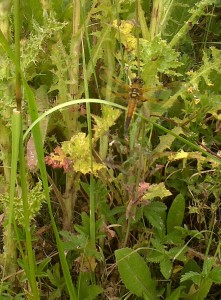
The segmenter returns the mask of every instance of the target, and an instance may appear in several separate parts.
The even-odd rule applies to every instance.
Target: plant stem
[[[161,19],[163,12],[163,1],[161,0],[154,0],[153,3],[152,13],[151,17],[150,30],[151,41],[160,31],[160,25]]]
[[[20,20],[20,1],[18,0],[14,0],[14,21],[15,41],[15,59],[17,60],[17,64],[15,72],[16,76],[16,98],[17,110],[20,111],[21,111],[22,92],[21,91],[21,82],[19,68],[20,70],[20,31],[21,27]]]
[[[95,217],[95,206],[94,187],[93,166],[93,152],[92,137],[91,118],[90,103],[86,103],[87,118],[88,132],[89,141],[90,155],[91,166],[90,181],[90,241],[91,244],[95,249],[96,243],[95,239],[96,241],[95,222],[96,222]],[[83,62],[83,72],[85,80],[84,83],[85,90],[85,94],[86,98],[89,98],[88,81],[85,79],[87,78],[86,73],[86,63],[85,58],[84,45],[82,41],[82,50],[83,56],[82,54]],[[86,30],[86,34],[87,36],[87,32]]]
[[[81,4],[80,0],[73,0],[73,23],[71,45],[70,50],[70,54],[72,63],[69,74],[71,84],[69,91],[74,99],[78,93],[79,72],[80,58],[80,47],[81,43],[80,26]],[[73,212],[79,187],[78,181],[79,179],[79,174],[72,174],[68,173],[70,174],[66,174],[66,188],[64,197],[65,199],[64,203],[65,207],[65,214],[63,214],[63,230],[72,230],[73,222]],[[65,121],[67,125],[68,131],[68,140],[76,133],[79,114],[78,110],[77,110],[65,115]]]
[[[125,248],[127,244],[128,239],[130,231],[131,218],[130,220],[130,217],[127,221],[127,226],[126,230],[125,237],[123,245],[123,248]]]

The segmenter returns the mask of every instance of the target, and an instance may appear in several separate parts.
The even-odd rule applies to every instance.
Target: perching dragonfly
[[[128,132],[134,113],[136,110],[138,104],[143,102],[150,101],[151,101],[152,97],[153,96],[147,97],[143,95],[147,92],[152,92],[153,94],[153,91],[157,92],[159,99],[163,99],[169,97],[171,93],[171,90],[167,88],[163,87],[149,88],[149,89],[144,88],[144,82],[140,77],[136,77],[131,80],[131,84],[129,86],[125,85],[124,85],[128,92],[126,95],[122,94],[124,96],[121,96],[127,100],[127,111],[125,119],[124,127],[124,131],[127,136]]]
[[[143,81],[141,78],[137,77],[135,77],[132,81],[130,87],[128,95],[128,103],[126,116],[125,120],[124,129],[125,134],[129,133],[128,132],[129,126],[133,117],[135,111],[137,106],[137,104],[139,101],[143,101]]]

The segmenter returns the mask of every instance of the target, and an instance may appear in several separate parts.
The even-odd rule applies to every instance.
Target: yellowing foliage
[[[161,199],[168,196],[172,195],[170,191],[167,189],[166,188],[164,183],[162,182],[158,184],[154,184],[150,185],[149,189],[148,190],[143,197],[144,200],[151,200],[158,197]]]
[[[72,137],[70,141],[66,141],[62,143],[62,149],[66,156],[67,157],[72,161],[73,161],[73,167],[74,171],[79,172],[85,174],[93,172],[95,174],[100,170],[106,167],[105,166],[104,164],[98,163],[94,160],[91,163],[91,158],[89,145],[89,138],[85,133],[81,132],[79,132]]]

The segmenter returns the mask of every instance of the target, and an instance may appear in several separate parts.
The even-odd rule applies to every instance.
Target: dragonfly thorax
[[[131,88],[131,90],[129,94],[131,98],[139,98],[141,94],[140,95],[140,90],[137,88]]]

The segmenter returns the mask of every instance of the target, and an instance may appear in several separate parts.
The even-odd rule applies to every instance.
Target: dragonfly
[[[148,101],[152,102],[153,98],[153,93],[156,93],[154,97],[155,98],[159,99],[163,99],[168,98],[171,94],[171,90],[166,87],[164,87],[144,88],[144,83],[143,79],[139,77],[136,77],[131,80],[131,84],[127,85],[123,84],[124,88],[128,91],[126,92],[128,93],[118,94],[118,97],[121,97],[127,100],[127,110],[124,125],[124,131],[125,135],[128,135],[129,128],[138,104]],[[146,91],[149,95],[151,92],[151,96],[146,97]]]
[[[138,77],[134,77],[136,78],[133,78],[131,84],[129,88],[128,99],[128,103],[127,110],[124,127],[124,131],[126,135],[127,135],[129,127],[135,111],[136,111],[137,103],[144,100],[143,93],[143,85],[144,83],[142,79]]]

